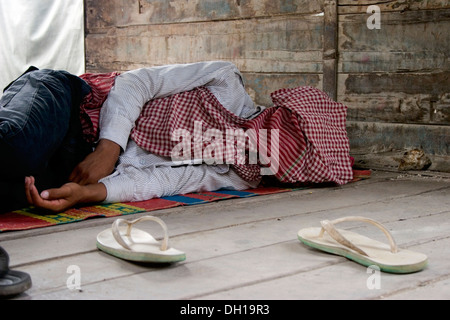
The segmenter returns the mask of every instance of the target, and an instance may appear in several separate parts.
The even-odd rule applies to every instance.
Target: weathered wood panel
[[[439,10],[433,10],[413,11],[401,13],[395,12],[381,12],[381,28],[370,30],[367,26],[367,20],[370,14],[343,15],[339,16],[340,23],[339,34],[340,72],[348,73],[363,72],[419,72],[450,71],[449,56],[448,49],[450,45],[450,9],[443,9]]]
[[[263,0],[173,0],[110,0],[106,1],[86,0],[86,11],[87,29],[92,30],[98,28],[121,27],[140,25],[180,23],[203,22],[211,22],[223,20],[249,19],[291,15],[312,14],[322,12],[323,0],[316,1],[302,0],[287,0],[283,1]]]
[[[411,95],[400,93],[395,93],[387,92],[382,94],[348,95],[342,99],[342,102],[352,107],[348,110],[348,120],[359,121],[369,121],[397,123],[426,124],[447,124],[450,120],[450,94],[446,94],[439,101],[435,101],[429,94],[419,94]]]
[[[226,60],[234,62],[243,73],[246,80],[248,90],[255,98],[256,103],[263,105],[271,105],[270,93],[280,88],[304,85],[322,86],[323,46],[323,16],[317,13],[321,11],[321,1],[314,2],[302,1],[240,1],[239,5],[234,1],[173,1],[168,9],[166,1],[139,1],[134,1],[131,5],[124,7],[121,0],[106,2],[87,1],[87,15],[86,58],[87,70],[91,72],[122,71],[143,67],[176,63],[185,63],[209,60]],[[223,13],[210,16],[221,8]],[[196,8],[195,14],[188,14]]]
[[[432,124],[450,124],[450,94],[449,90],[450,76],[449,72],[439,72],[435,73],[422,73],[380,74],[376,73],[368,74],[340,74],[340,97],[349,107],[349,120],[413,123]]]
[[[352,143],[367,151],[378,152],[407,149],[413,146],[421,149],[428,154],[444,155],[448,155],[450,151],[450,126],[431,126],[421,125],[366,122],[356,122],[348,121],[348,131],[352,138]],[[428,142],[435,139],[432,145]],[[439,140],[434,138],[439,136]],[[362,134],[366,132],[371,134]]]
[[[323,78],[321,74],[277,74],[255,73],[244,73],[244,81],[248,92],[254,101],[260,105],[267,106],[271,106],[273,105],[270,94],[276,90],[282,88],[293,88],[301,86],[310,86],[320,88],[322,88],[322,84]]]
[[[363,120],[414,123],[433,123],[450,124],[450,106],[448,102],[450,75],[449,53],[450,43],[450,9],[430,10],[417,10],[422,8],[416,6],[415,11],[405,11],[403,4],[394,1],[379,7],[389,10],[396,10],[401,12],[381,12],[381,30],[371,30],[366,27],[367,14],[340,15],[339,49],[340,57],[339,69],[341,82],[339,95],[350,107],[349,116],[351,120]],[[436,7],[444,2],[436,1],[432,4]],[[362,97],[366,97],[366,103],[362,104]],[[410,10],[412,5],[417,3],[408,2]]]
[[[399,164],[398,160],[406,150],[417,149],[423,150],[427,157],[431,158],[431,165],[428,169],[445,172],[450,172],[449,150],[450,142],[450,126],[441,126],[421,125],[375,122],[349,121],[347,129],[350,139],[352,154],[355,157],[356,163],[363,167],[370,168],[397,168]]]
[[[234,62],[243,73],[247,89],[257,104],[271,106],[270,93],[280,88],[309,85],[323,89],[333,98],[348,105],[349,135],[353,150],[371,152],[399,148],[421,147],[441,162],[448,158],[448,128],[450,124],[450,65],[449,61],[450,37],[450,4],[448,0],[394,0],[390,1],[356,0],[322,0],[318,1],[296,0],[172,0],[115,0],[103,1],[86,0],[86,44],[87,70],[93,72],[118,70],[123,71],[146,66],[213,60],[228,60]],[[366,22],[370,16],[366,9],[371,5],[377,5],[381,11],[381,29],[369,29]]]
[[[359,1],[339,0],[339,34],[338,99],[348,106],[349,134],[352,150],[357,159],[363,157],[365,162],[370,158],[369,154],[383,153],[387,166],[390,157],[387,153],[414,148],[422,148],[433,160],[432,170],[450,170],[447,164],[450,140],[450,66],[449,59],[450,37],[450,2],[437,0],[427,1]],[[367,13],[368,5],[377,5],[380,9],[381,29],[369,29],[366,22],[372,13]],[[383,165],[381,156],[374,156],[379,165]]]
[[[366,13],[367,7],[371,5],[375,5],[379,6],[382,12],[389,12],[393,11],[402,12],[417,10],[428,10],[437,9],[450,8],[450,4],[448,0],[387,0],[383,1],[375,0],[339,0],[339,14],[358,13]]]
[[[338,52],[338,24],[337,1],[333,0],[326,0],[324,4],[324,24],[323,47],[323,90],[332,100],[337,100],[337,74]]]
[[[295,17],[225,21],[218,23],[205,22],[185,24],[136,26],[125,28],[110,28],[105,34],[89,34],[86,39],[87,51],[87,69],[92,70],[129,70],[136,67],[174,63],[183,63],[206,60],[224,59],[234,61],[244,72],[291,73],[301,72],[306,73],[322,73],[322,21],[321,17],[310,16],[303,19]]]

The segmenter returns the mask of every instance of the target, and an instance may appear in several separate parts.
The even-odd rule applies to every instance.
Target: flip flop
[[[26,273],[19,271],[9,270],[9,257],[6,251],[0,246],[0,297],[5,298],[15,296],[26,291],[32,286],[32,282],[30,276]]]
[[[133,221],[129,221],[122,219],[118,219],[113,223],[112,228],[106,230],[98,234],[97,239],[97,248],[116,257],[126,260],[138,262],[157,263],[171,263],[183,261],[186,257],[184,252],[168,247],[168,232],[166,224],[159,218],[152,216],[145,216]],[[164,238],[161,245],[148,233],[132,227],[136,224],[143,221],[153,221],[159,223],[164,231]],[[120,226],[123,223],[128,226]]]
[[[421,253],[400,249],[397,246],[391,234],[381,223],[369,218],[354,216],[337,219],[333,221],[325,220],[321,222],[322,228],[307,228],[303,229],[298,232],[298,239],[305,244],[311,247],[330,253],[343,256],[358,263],[368,267],[374,265],[379,267],[381,271],[392,273],[411,273],[419,271],[425,268],[428,262],[427,256]],[[334,225],[345,221],[359,221],[371,223],[381,229],[388,238],[390,245],[369,238],[353,232],[334,228]]]

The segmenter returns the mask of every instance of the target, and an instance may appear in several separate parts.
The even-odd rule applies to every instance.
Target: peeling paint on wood
[[[322,75],[316,74],[271,74],[249,73],[244,73],[244,81],[248,92],[252,98],[257,104],[265,106],[272,106],[273,104],[269,94],[279,89],[286,88],[293,88],[303,86],[322,87]]]
[[[275,73],[293,73],[297,72],[318,73],[322,71],[322,17],[310,17],[301,20],[296,17],[284,17],[264,20],[254,19],[242,21],[223,21],[219,23],[198,23],[186,24],[137,26],[126,28],[110,28],[108,33],[99,35],[91,34],[86,38],[87,50],[87,61],[89,69],[103,69],[102,65],[117,70],[129,69],[138,65],[145,66],[172,63],[184,63],[202,60],[223,60],[240,61],[241,71]]]
[[[322,12],[323,0],[318,1],[300,0],[286,0],[282,1],[264,0],[174,0],[169,1],[165,0],[86,0],[86,16],[88,29],[114,27],[118,26],[123,27],[137,25],[165,24],[220,21],[272,17],[288,15],[316,14]]]
[[[450,8],[450,4],[448,0],[390,0],[384,1],[362,0],[339,0],[339,14],[356,13],[366,13],[367,7],[371,5],[378,5],[382,12],[390,12],[394,11],[399,12],[403,12],[421,10],[428,10],[435,9]]]
[[[430,126],[422,125],[400,124],[369,122],[353,122],[349,121],[348,126],[348,131],[354,135],[351,144],[354,149],[366,148],[371,145],[372,152],[384,151],[392,149],[417,148],[423,149],[427,154],[448,155],[450,146],[450,126]],[[371,134],[361,134],[363,131]]]
[[[333,0],[326,0],[324,4],[324,19],[323,52],[324,52],[323,59],[323,90],[331,99],[336,100],[337,98],[337,70],[338,48],[338,24],[337,1]]]
[[[340,64],[339,72],[348,72],[427,72],[439,70],[450,71],[449,57],[450,37],[448,30],[450,30],[450,9],[441,9],[443,10],[418,11],[403,13],[382,13],[381,30],[371,30],[366,27],[366,21],[369,15],[365,14],[340,16],[339,41]]]
[[[346,94],[350,94],[354,93],[359,94],[365,94],[387,92],[401,92],[409,94],[429,94],[437,97],[448,92],[450,81],[450,73],[446,72],[438,72],[440,73],[424,74],[372,74],[356,75],[350,74],[345,81]]]
[[[348,120],[357,121],[372,121],[398,123],[431,124],[437,124],[444,125],[450,123],[450,103],[449,94],[442,95],[436,102],[434,97],[424,94],[409,95],[400,93],[395,94],[391,93],[384,93],[382,94],[352,95],[346,95],[342,102],[348,106]]]

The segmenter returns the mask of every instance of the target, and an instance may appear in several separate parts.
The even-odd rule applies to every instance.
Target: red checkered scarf
[[[271,94],[274,105],[252,120],[243,119],[226,110],[207,88],[200,87],[191,91],[178,94],[165,98],[152,100],[145,105],[130,137],[142,148],[157,155],[171,157],[173,149],[181,144],[177,137],[182,136],[191,138],[191,155],[194,159],[196,154],[205,155],[196,148],[200,145],[203,150],[213,145],[218,146],[211,137],[219,132],[224,135],[222,141],[226,141],[225,133],[229,130],[243,130],[247,132],[253,131],[256,137],[260,137],[262,133],[267,133],[267,144],[257,143],[257,152],[265,154],[274,162],[277,157],[272,157],[272,136],[275,131],[279,132],[279,161],[274,167],[279,169],[274,174],[279,181],[288,183],[305,182],[332,182],[344,184],[352,180],[353,175],[349,153],[349,143],[346,130],[346,106],[331,100],[320,90],[310,87],[303,87],[279,90]],[[230,160],[235,171],[245,180],[253,181],[261,178],[261,167],[272,165],[250,164],[247,149],[246,162],[241,164],[238,152],[240,150],[234,142],[234,147],[228,148],[228,144],[222,148],[223,162]],[[202,132],[196,136],[196,124],[201,123]],[[199,136],[203,144],[197,143]],[[176,135],[172,136],[176,132],[185,134]],[[106,82],[112,83],[106,77]],[[264,145],[269,146],[264,151]]]
[[[98,138],[98,125],[100,113],[100,109],[106,99],[108,94],[115,82],[115,78],[121,73],[115,72],[110,73],[84,74],[80,76],[91,88],[91,92],[86,96],[85,96],[80,108],[80,115],[83,133],[86,140],[91,143],[95,142]]]

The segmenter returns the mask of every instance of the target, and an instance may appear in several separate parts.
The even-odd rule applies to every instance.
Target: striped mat
[[[104,204],[70,209],[64,212],[56,214],[44,214],[35,208],[31,207],[18,210],[8,213],[0,214],[0,232],[12,231],[27,230],[71,223],[97,217],[113,217],[140,213],[182,206],[197,205],[222,200],[237,198],[245,198],[291,191],[294,189],[273,187],[260,187],[262,188],[253,189],[246,191],[234,191],[222,190],[214,192],[207,192],[173,196],[148,200],[140,202]]]
[[[135,214],[140,213],[183,206],[196,205],[222,200],[237,198],[245,198],[293,191],[308,188],[307,186],[291,188],[281,187],[270,187],[266,186],[244,191],[237,191],[221,190],[214,192],[205,192],[159,198],[140,202],[117,203],[97,205],[70,209],[64,212],[56,214],[45,214],[33,207],[26,208],[8,213],[0,214],[0,232],[26,230],[34,229],[82,221],[90,218],[103,217],[111,217]],[[369,178],[371,173],[369,170],[354,170],[354,177],[353,182],[363,179]]]

